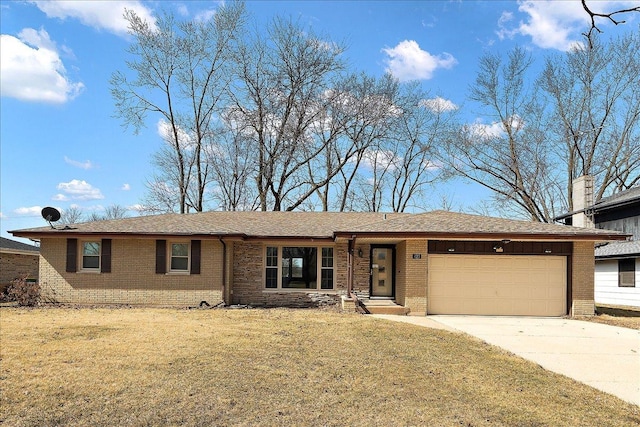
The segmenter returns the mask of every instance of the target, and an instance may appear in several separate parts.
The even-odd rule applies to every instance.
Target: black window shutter
[[[156,240],[156,274],[166,274],[166,240]]]
[[[191,240],[191,267],[190,274],[200,274],[201,252],[201,240]]]
[[[102,239],[101,246],[101,273],[111,273],[111,247],[112,239]]]
[[[73,239],[69,238],[71,239],[67,239],[66,260],[66,272],[77,272],[77,239]]]

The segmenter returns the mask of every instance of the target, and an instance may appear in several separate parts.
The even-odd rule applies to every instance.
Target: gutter
[[[557,241],[610,241],[614,240],[621,241],[627,240],[631,235],[614,232],[610,233],[529,233],[515,232],[517,233],[501,232],[497,233],[491,232],[447,232],[443,231],[435,232],[391,232],[377,231],[375,232],[357,232],[358,238],[391,238],[404,239],[411,238],[434,239],[440,239],[444,238],[451,239],[474,240],[500,240],[504,239],[528,241],[540,240]],[[355,232],[334,232],[334,238],[350,238]]]

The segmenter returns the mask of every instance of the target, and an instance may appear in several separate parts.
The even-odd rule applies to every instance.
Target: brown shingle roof
[[[11,251],[32,253],[36,256],[39,252],[39,248],[35,246],[16,241],[2,237],[0,237],[0,250],[7,252],[13,252]]]
[[[42,237],[54,235],[95,235],[168,236],[175,235],[250,238],[313,238],[332,239],[338,236],[345,237],[351,234],[379,236],[385,235],[400,236],[440,236],[461,237],[510,235],[532,238],[603,240],[623,240],[625,235],[605,230],[585,229],[554,224],[549,224],[440,211],[417,214],[400,213],[312,212],[225,212],[213,211],[193,214],[169,214],[82,223],[65,229],[59,226],[54,229],[47,227],[12,231],[13,235],[25,237]]]

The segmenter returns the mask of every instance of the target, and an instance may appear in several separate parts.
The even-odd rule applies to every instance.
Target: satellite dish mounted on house
[[[52,224],[52,222],[56,222],[56,221],[60,220],[61,216],[60,212],[56,209],[52,207],[46,207],[42,209],[41,214],[44,219],[48,222],[51,227],[51,228],[56,229],[55,228]]]

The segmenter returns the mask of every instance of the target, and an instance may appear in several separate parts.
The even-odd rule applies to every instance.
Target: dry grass
[[[640,317],[627,317],[615,316],[607,314],[597,314],[599,315],[580,318],[580,320],[584,320],[616,326],[628,328],[638,330],[640,330]]]
[[[600,305],[596,307],[597,315],[595,316],[590,316],[579,320],[584,320],[616,326],[639,330],[640,330],[640,309],[634,307],[618,306],[612,306]]]
[[[0,312],[1,341],[0,398],[0,424],[15,426],[89,425],[94,426],[130,425],[139,426],[183,425],[191,426],[258,425],[394,426],[399,425],[478,426],[564,426],[593,425],[621,426],[640,425],[640,408],[556,374],[463,335],[355,315],[309,310],[209,310],[129,309],[27,309],[3,308]]]

